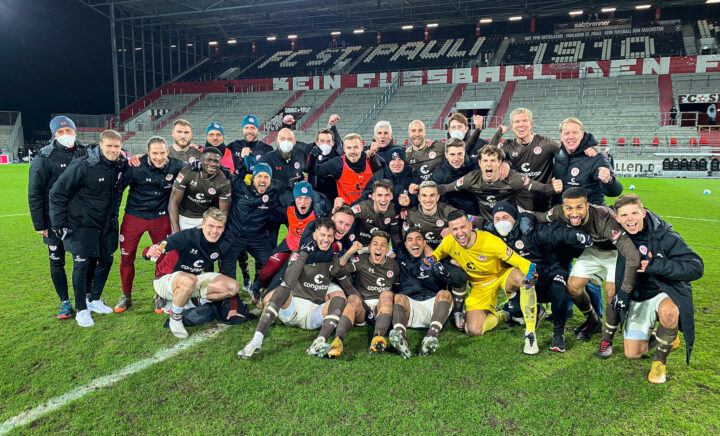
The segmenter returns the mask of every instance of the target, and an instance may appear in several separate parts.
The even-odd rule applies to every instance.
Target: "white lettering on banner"
[[[543,67],[543,65],[541,64],[537,64],[533,66],[533,79],[554,79],[557,77],[553,75],[544,75],[542,71]]]
[[[670,58],[646,58],[641,60],[643,61],[642,75],[668,74],[670,67]]]
[[[304,76],[297,76],[299,77],[294,77],[292,80],[293,86],[292,90],[307,90],[312,89],[306,84],[310,81],[310,77]]]
[[[323,83],[323,89],[340,89],[341,87],[341,75],[335,75],[333,76],[324,76]]]
[[[497,66],[498,67],[484,67],[478,68],[478,82],[496,82],[500,81],[500,75],[501,67]]]
[[[701,55],[696,57],[696,64],[695,73],[706,73],[708,68],[717,68],[720,60],[720,55]]]
[[[465,83],[473,83],[471,68],[461,68],[459,69],[452,69],[452,84]]]
[[[437,69],[439,70],[429,70],[427,73],[427,84],[448,84],[448,69],[441,69],[443,70]]]
[[[584,77],[592,78],[599,77],[605,77],[605,73],[600,67],[598,63],[594,61],[586,62],[581,64],[584,72]]]
[[[390,85],[395,79],[398,75],[400,73],[396,72],[391,72],[393,73],[381,73],[380,75],[379,86],[382,87],[386,87]]]
[[[371,81],[377,78],[377,74],[375,73],[363,73],[357,75],[357,83],[356,87],[358,88],[369,87],[371,83]]]
[[[505,80],[506,82],[513,81],[522,80],[526,80],[529,78],[526,76],[515,76],[516,67],[517,68],[521,67],[526,68],[529,66],[525,65],[523,66],[506,66],[505,69]]]
[[[288,81],[288,78],[273,78],[273,90],[288,90],[290,89]]]
[[[402,73],[402,86],[422,86],[423,73],[422,71],[406,71]]]

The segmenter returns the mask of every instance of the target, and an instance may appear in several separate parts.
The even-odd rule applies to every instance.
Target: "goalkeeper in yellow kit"
[[[467,274],[471,289],[465,301],[466,317],[465,331],[471,336],[480,335],[494,328],[499,322],[507,320],[507,314],[496,308],[498,292],[501,288],[509,295],[519,291],[521,306],[526,325],[524,353],[533,355],[539,352],[535,334],[537,307],[537,302],[534,285],[534,265],[516,253],[499,238],[487,232],[473,229],[469,218],[460,210],[451,212],[447,220],[451,234],[444,237],[441,243],[434,252],[428,263],[441,260],[447,257],[452,257]]]

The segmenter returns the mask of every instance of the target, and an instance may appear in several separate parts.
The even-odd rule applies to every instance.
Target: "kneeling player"
[[[686,359],[688,363],[694,340],[694,326],[691,281],[701,278],[704,270],[703,261],[670,226],[657,215],[643,207],[641,199],[636,194],[622,195],[615,203],[616,218],[641,253],[641,264],[633,292],[629,295],[621,289],[617,290],[614,303],[620,307],[627,307],[628,311],[624,334],[625,355],[631,359],[638,359],[657,344],[657,349],[648,378],[651,383],[664,383],[666,379],[666,359],[671,350],[679,346],[678,329],[682,325],[686,346]],[[622,252],[618,257],[618,264],[616,270],[617,282],[622,282],[625,260]],[[651,333],[657,319],[659,324],[655,332]]]
[[[278,318],[286,324],[310,330],[320,329],[320,335],[326,339],[336,326],[345,305],[345,297],[343,292],[338,286],[331,286],[330,266],[337,264],[337,258],[332,247],[334,241],[335,227],[334,223],[330,218],[324,217],[316,220],[316,227],[313,233],[312,240],[293,252],[288,262],[283,281],[264,297],[264,309],[252,340],[238,352],[238,358],[247,359],[261,352],[263,339],[272,323]]]
[[[521,257],[494,235],[483,231],[473,230],[469,218],[461,211],[454,211],[447,217],[451,235],[446,236],[430,258],[429,263],[449,257],[453,258],[467,274],[471,289],[465,302],[466,310],[466,321],[465,330],[470,336],[480,335],[494,328],[499,322],[507,321],[505,313],[496,309],[498,292],[501,288],[509,295],[515,292],[520,292],[521,307],[526,324],[524,354],[535,354],[539,352],[535,334],[537,307],[533,276],[528,283],[526,278],[533,269],[531,262]]]
[[[443,262],[436,262],[430,267],[423,261],[426,243],[420,228],[412,228],[405,233],[405,249],[398,253],[398,262],[400,266],[400,277],[398,291],[394,298],[393,315],[393,327],[389,335],[390,343],[403,358],[409,358],[411,354],[406,339],[406,328],[427,328],[428,332],[422,342],[419,354],[425,356],[437,350],[439,343],[437,336],[450,314],[453,304],[453,298],[448,289],[466,286],[467,274],[458,268],[450,268]]]
[[[387,344],[385,337],[392,321],[393,294],[392,288],[399,274],[399,267],[395,260],[387,256],[391,237],[387,232],[376,230],[371,233],[371,239],[366,253],[355,255],[363,247],[359,242],[355,242],[348,252],[343,255],[340,260],[340,268],[333,268],[332,274],[342,282],[348,280],[348,275],[354,272],[355,276],[356,289],[352,289],[336,330],[336,336],[330,346],[328,355],[335,357],[342,353],[344,339],[353,324],[362,325],[376,318],[373,337],[370,348],[371,353],[383,352]],[[347,263],[351,258],[352,262]]]
[[[210,208],[204,212],[200,228],[191,228],[175,233],[159,244],[151,246],[144,250],[143,257],[150,259],[157,258],[155,278],[153,284],[155,291],[161,298],[172,302],[172,310],[169,325],[171,331],[177,338],[187,338],[188,334],[183,325],[182,314],[184,306],[194,297],[210,301],[216,301],[235,296],[240,288],[236,280],[218,273],[204,272],[223,256],[230,248],[228,242],[221,238],[225,228],[227,216],[217,208]]]

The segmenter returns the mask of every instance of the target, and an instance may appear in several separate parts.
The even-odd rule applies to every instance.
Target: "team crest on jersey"
[[[172,180],[173,176],[172,174],[168,174],[166,177],[167,182],[168,181]]]
[[[297,169],[301,168],[300,167],[300,163],[299,162],[295,162],[294,164],[294,168]]]
[[[119,237],[119,241],[122,242],[123,242],[125,238],[124,239],[124,235],[120,234]]]
[[[356,235],[353,234],[349,235],[349,239],[350,241],[354,241],[355,240],[355,236]]]
[[[640,253],[643,255],[647,255],[648,250],[646,246],[645,245],[641,245],[639,248]]]
[[[461,178],[457,180],[456,185],[457,186],[462,186],[463,184],[464,177],[461,177]]]
[[[390,278],[392,278],[394,274],[393,271],[388,271],[387,273],[387,277]]]
[[[392,218],[388,217],[386,219],[385,217],[384,223],[387,224],[385,225],[390,224],[391,220],[391,219]]]
[[[487,260],[486,256],[485,256],[481,254],[477,256],[479,261],[483,262]]]
[[[429,156],[430,159],[432,159],[436,158],[437,154],[433,151],[431,151],[428,156]]]
[[[542,151],[540,147],[535,147],[533,150],[533,152],[537,155],[539,155],[541,152]]]
[[[55,251],[57,250],[57,246],[53,245],[49,245],[50,252],[51,251]]]
[[[216,190],[213,188],[209,188],[208,192],[210,195],[214,195],[216,194]]]
[[[184,175],[180,173],[180,175],[179,173],[176,179],[178,182],[182,182],[183,178],[184,180]]]
[[[528,186],[530,182],[530,178],[528,177],[523,177],[523,186]]]
[[[437,220],[436,222],[436,226],[439,227],[443,227],[445,223],[444,222],[443,220]]]
[[[571,175],[575,177],[576,175],[577,177],[579,173],[579,169],[577,167],[573,167],[571,171]]]
[[[408,230],[410,226],[409,226],[408,222],[404,222],[403,225],[403,230],[406,231]]]
[[[263,202],[267,202],[269,201],[269,197],[267,194],[262,196],[262,200]]]
[[[220,255],[216,252],[213,252],[210,256],[210,258],[214,260],[218,258],[219,256]]]
[[[520,240],[518,240],[517,242],[516,240],[515,247],[518,249],[523,249],[524,247],[524,243]]]

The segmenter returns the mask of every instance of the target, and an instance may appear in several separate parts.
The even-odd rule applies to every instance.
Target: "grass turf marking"
[[[11,217],[22,216],[31,215],[28,213],[20,213],[18,214],[12,214],[4,215],[0,215],[0,218]]]
[[[6,434],[14,429],[31,423],[41,417],[85,396],[89,393],[109,386],[151,366],[175,356],[182,351],[212,338],[230,326],[223,324],[218,325],[196,334],[185,340],[175,345],[158,351],[151,357],[132,363],[109,375],[101,377],[50,400],[25,412],[8,419],[0,425],[0,435]]]

